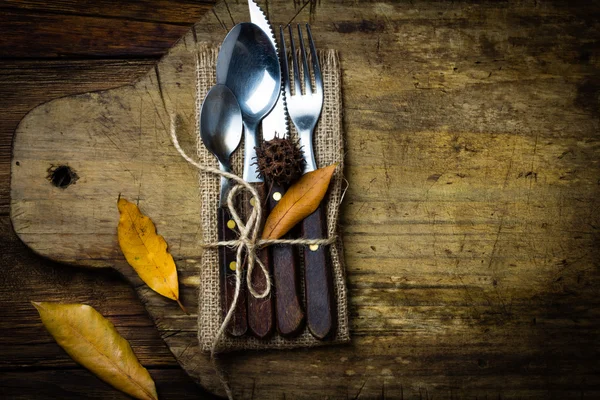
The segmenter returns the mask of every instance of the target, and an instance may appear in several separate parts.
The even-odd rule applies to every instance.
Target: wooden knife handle
[[[304,252],[305,287],[306,299],[307,324],[310,331],[317,339],[324,339],[331,333],[333,324],[332,311],[332,298],[333,292],[331,278],[328,247],[323,245],[317,246],[303,246]],[[318,239],[326,237],[326,220],[323,203],[315,211],[301,222],[302,232],[302,237],[310,239]]]
[[[259,338],[265,338],[271,334],[273,330],[273,309],[272,292],[268,296],[262,299],[256,298],[250,293],[248,293],[248,326],[253,335]],[[259,265],[255,264],[251,277],[251,280],[254,290],[260,293],[266,289],[266,279]],[[252,201],[260,201],[263,206],[263,217],[260,222],[259,237],[262,230],[266,212],[265,202],[266,196],[266,188],[264,183],[252,183],[253,187],[257,190],[260,198]],[[267,268],[270,275],[272,270],[268,248],[263,248],[257,252],[257,256]],[[248,217],[252,210],[251,197],[249,194],[244,199],[246,214]]]
[[[225,317],[233,301],[236,283],[236,251],[227,246],[219,246],[220,277],[223,309],[223,317]],[[245,283],[243,277],[238,300],[231,319],[227,327],[227,332],[233,336],[241,336],[245,334],[247,330],[246,299]],[[235,229],[235,222],[231,216],[227,207],[219,207],[218,212],[218,237],[219,241],[227,241],[237,239],[238,235]]]
[[[302,328],[304,320],[304,314],[299,299],[298,262],[297,247],[293,245],[270,245],[275,291],[275,304],[277,327],[278,332],[283,336],[290,336],[295,334]],[[273,183],[269,195],[269,210],[273,209],[285,192],[285,187]],[[292,234],[288,234],[284,238],[289,239],[295,236]]]

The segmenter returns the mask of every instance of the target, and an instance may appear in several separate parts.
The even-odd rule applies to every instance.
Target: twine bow
[[[205,247],[214,247],[224,245],[233,246],[237,246],[236,257],[236,262],[238,266],[242,266],[242,252],[246,249],[248,262],[247,285],[249,290],[252,295],[258,298],[263,298],[269,295],[271,288],[271,282],[267,268],[256,256],[257,239],[259,227],[258,221],[260,221],[262,216],[262,209],[261,202],[257,201],[246,223],[242,221],[233,204],[233,200],[238,191],[243,188],[251,192],[252,196],[259,198],[257,191],[250,185],[240,177],[232,173],[222,171],[216,168],[200,164],[187,155],[181,147],[178,141],[176,133],[176,125],[175,116],[171,114],[170,123],[170,130],[171,138],[175,147],[181,156],[190,164],[202,171],[211,173],[225,177],[234,180],[237,184],[230,191],[227,198],[227,205],[233,218],[240,230],[240,235],[238,240],[232,241],[212,243],[205,245]],[[220,337],[223,335],[225,328],[231,319],[238,300],[241,287],[242,273],[242,268],[236,268],[236,285],[233,300],[224,320],[218,331],[212,347],[211,354],[214,354]],[[258,293],[254,288],[250,278],[256,262],[258,263],[265,278],[266,286],[262,293]]]
[[[233,219],[239,228],[240,234],[238,240],[224,241],[204,244],[204,247],[211,248],[221,246],[229,246],[236,249],[236,262],[238,266],[242,266],[242,256],[245,249],[247,256],[247,265],[246,284],[250,293],[256,298],[266,298],[271,292],[272,284],[268,269],[256,255],[258,249],[271,244],[306,245],[325,245],[333,243],[337,238],[333,237],[325,239],[278,239],[258,240],[258,236],[263,212],[260,200],[256,201],[251,213],[246,222],[241,219],[234,205],[234,199],[240,190],[248,190],[254,198],[259,199],[258,192],[247,182],[237,175],[212,167],[200,164],[187,155],[180,146],[177,137],[175,116],[171,115],[170,122],[170,132],[172,141],[179,154],[190,164],[202,171],[211,173],[231,179],[237,183],[229,192],[227,198],[227,206]],[[218,343],[233,315],[240,294],[243,268],[236,268],[236,282],[234,294],[231,304],[212,344],[211,355],[214,356]],[[266,288],[261,292],[257,292],[254,288],[250,277],[257,263],[260,267],[266,283]]]

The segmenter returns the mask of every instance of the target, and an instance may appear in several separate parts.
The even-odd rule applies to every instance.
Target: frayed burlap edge
[[[315,339],[305,327],[300,334],[292,338],[285,338],[275,333],[269,339],[261,340],[248,335],[238,339],[224,334],[217,346],[218,352],[224,352],[247,349],[284,349],[317,346],[350,341],[348,318],[347,298],[343,252],[343,244],[337,224],[344,183],[343,172],[344,143],[342,129],[341,71],[337,52],[333,50],[319,51],[324,85],[324,104],[320,120],[315,131],[314,145],[316,161],[319,167],[340,163],[331,182],[326,201],[328,221],[328,235],[337,237],[336,243],[330,246],[335,307],[335,335],[329,340],[323,341]],[[198,324],[198,337],[201,350],[207,352],[211,350],[212,345],[223,319],[220,290],[218,252],[216,248],[205,248],[203,255],[200,274]],[[201,173],[199,179],[202,204],[201,228],[204,243],[213,243],[218,241],[217,230],[217,210],[219,190],[219,176],[207,173]],[[197,65],[197,116],[206,93],[215,84],[217,48],[207,44],[199,45]],[[202,144],[198,137],[198,155],[200,164],[218,167],[216,159]],[[232,158],[234,172],[241,176],[243,147],[243,142]],[[303,275],[301,272],[301,295],[303,301]],[[291,133],[294,137],[296,133],[292,123]]]

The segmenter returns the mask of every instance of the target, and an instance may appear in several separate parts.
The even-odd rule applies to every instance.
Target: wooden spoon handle
[[[238,267],[236,263],[236,252],[228,246],[219,246],[220,277],[223,309],[223,317],[225,317],[233,301],[236,283],[236,270]],[[246,299],[245,283],[243,279],[238,300],[238,301],[231,319],[227,327],[227,332],[233,336],[241,336],[245,334],[247,330]],[[238,235],[235,230],[235,223],[226,206],[218,208],[218,235],[219,241],[236,240]]]
[[[333,324],[332,311],[332,297],[333,295],[328,252],[328,246],[319,245],[321,246],[303,246],[304,252],[304,263],[307,323],[310,332],[318,339],[324,339],[331,333]],[[302,237],[309,239],[318,239],[326,237],[326,221],[323,203],[315,211],[301,222],[302,232]]]
[[[275,292],[275,303],[277,327],[278,332],[283,336],[290,336],[295,334],[302,328],[304,320],[304,313],[299,300],[298,260],[297,247],[292,245],[270,245],[272,261]],[[286,191],[284,187],[273,183],[269,195],[269,210],[274,208]],[[284,238],[289,239],[295,236],[292,234],[288,234]]]
[[[271,334],[273,330],[273,308],[272,293],[264,298],[256,298],[250,293],[248,293],[248,322],[249,328],[253,335],[259,338],[265,338]],[[252,202],[257,201],[261,201],[265,206],[266,192],[266,188],[264,183],[252,183],[259,195],[259,199],[253,200],[248,195],[244,200],[246,215],[249,216],[253,207]],[[254,289],[259,293],[266,289],[266,279],[259,265],[255,265],[251,275],[251,281]],[[270,275],[272,270],[271,267],[270,257],[268,248],[259,249],[257,256],[267,268]],[[259,236],[264,222],[266,212],[263,212],[263,216],[262,221],[258,221],[260,225]]]

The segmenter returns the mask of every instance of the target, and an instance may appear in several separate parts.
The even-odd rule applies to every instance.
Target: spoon
[[[256,151],[259,141],[257,133],[258,124],[272,109],[280,94],[281,82],[281,70],[276,49],[271,40],[261,28],[251,23],[240,23],[232,28],[222,43],[217,60],[216,74],[218,83],[227,85],[236,97],[240,105],[245,132],[244,145],[245,149],[244,158],[243,179],[252,184],[259,194],[259,200],[245,199],[244,204],[247,216],[251,213],[252,201],[264,201],[266,197],[266,188],[255,163]],[[248,296],[248,325],[253,334],[261,339],[267,336],[273,331],[273,308],[271,296],[260,299]],[[265,290],[267,282],[259,267],[254,269],[250,279],[255,290],[261,292]],[[260,260],[270,271],[269,249],[263,248],[259,253]]]
[[[220,168],[223,172],[231,172],[231,168],[230,157],[240,144],[242,133],[242,116],[239,104],[234,94],[227,86],[218,84],[210,89],[203,102],[200,115],[200,132],[203,143],[208,150],[218,159]],[[230,187],[230,180],[221,176],[220,206],[226,205],[226,197]]]
[[[240,144],[242,133],[242,114],[238,103],[234,94],[225,85],[214,85],[207,94],[203,102],[200,114],[200,134],[204,145],[219,161],[220,171],[231,172],[230,157]],[[219,246],[219,261],[221,273],[221,292],[223,296],[223,313],[226,314],[232,304],[236,285],[236,252],[227,246]],[[227,196],[231,187],[231,180],[221,176],[219,206],[217,212],[218,236],[219,241],[235,240],[237,236],[235,230],[235,223],[227,207]],[[227,327],[227,331],[234,336],[243,336],[247,330],[246,301],[245,293],[241,291],[231,320]],[[244,290],[242,285],[240,290]]]
[[[217,60],[216,73],[217,83],[226,85],[233,92],[239,103],[243,117],[243,122],[245,129],[245,147],[243,177],[247,182],[263,182],[253,161],[256,156],[255,148],[259,142],[257,132],[257,126],[273,107],[279,96],[281,85],[281,70],[276,49],[271,40],[261,28],[251,23],[240,23],[232,28],[223,42]]]

